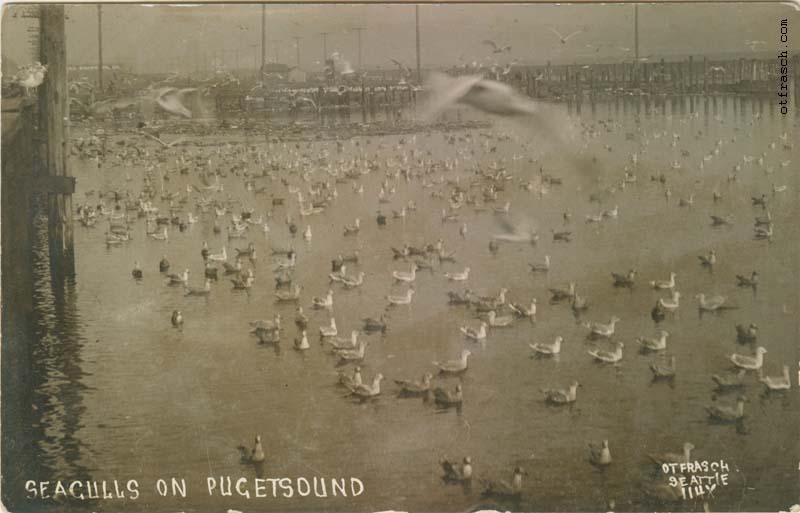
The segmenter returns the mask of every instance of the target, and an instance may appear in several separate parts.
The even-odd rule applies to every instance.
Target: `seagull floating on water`
[[[735,407],[714,405],[705,408],[711,420],[718,422],[736,422],[744,417],[744,404],[747,400],[745,396],[738,396]]]
[[[588,444],[589,450],[589,460],[591,464],[600,467],[604,467],[610,465],[612,461],[612,457],[610,452],[608,440],[603,440],[601,445],[599,446],[592,444]]]
[[[666,349],[666,342],[670,333],[665,330],[661,330],[659,333],[659,337],[655,338],[650,338],[640,337],[635,340],[643,347],[641,348],[652,351],[660,351]]]
[[[787,390],[791,388],[791,382],[789,372],[789,366],[785,364],[782,368],[782,375],[778,377],[770,376],[763,376],[762,368],[759,368],[759,381],[765,385],[767,389],[772,391]]]
[[[649,282],[651,287],[655,289],[662,289],[660,290],[669,289],[673,289],[675,286],[676,273],[671,271],[669,280],[655,280]]]
[[[577,389],[580,385],[577,381],[573,381],[570,385],[568,389],[542,389],[541,391],[545,397],[545,402],[552,404],[560,405],[575,402],[577,397]]]
[[[768,352],[764,347],[760,346],[755,350],[755,356],[751,356],[738,354],[735,353],[728,356],[728,358],[734,365],[743,369],[752,370],[759,370],[763,365],[764,354]]]
[[[548,356],[556,355],[560,353],[561,349],[561,345],[563,341],[563,337],[557,336],[553,342],[549,344],[545,343],[535,343],[529,344],[529,347],[534,350],[536,354]]]
[[[622,350],[625,345],[621,342],[615,342],[615,351],[610,351],[598,349],[591,349],[586,352],[597,360],[604,363],[618,363],[622,358]]]
[[[431,363],[438,368],[441,373],[460,373],[466,371],[468,367],[468,358],[472,353],[466,349],[462,351],[459,359],[441,362],[437,361]]]

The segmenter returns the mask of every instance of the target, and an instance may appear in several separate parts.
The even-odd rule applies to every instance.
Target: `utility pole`
[[[102,97],[104,91],[103,76],[103,58],[102,43],[103,45],[102,36],[102,4],[98,4],[97,7],[98,33],[98,91]]]
[[[296,65],[299,69],[300,65],[300,41],[303,37],[295,36],[292,38],[295,40],[296,52]]]
[[[419,14],[419,5],[415,5],[415,15],[416,37],[416,62],[417,80],[418,84],[422,84],[421,73],[420,46]]]
[[[358,35],[357,39],[358,47],[358,69],[361,73],[362,63],[362,32],[366,28],[359,27],[355,27],[351,29],[356,31]]]
[[[634,49],[635,60],[637,64],[639,61],[639,31],[638,27],[639,23],[638,24],[639,19],[638,12],[638,4],[634,4],[634,30],[635,34]]]
[[[328,58],[327,49],[327,37],[329,33],[330,32],[323,32],[319,34],[322,35],[323,39],[323,55],[322,64],[323,68],[325,67],[325,63]]]
[[[270,41],[274,46],[275,50],[274,57],[274,62],[277,63],[279,62],[280,52],[280,46],[282,42],[282,40],[270,40]]]
[[[261,59],[259,69],[262,74],[263,71],[266,55],[265,56],[266,48],[266,5],[262,3],[261,8]]]

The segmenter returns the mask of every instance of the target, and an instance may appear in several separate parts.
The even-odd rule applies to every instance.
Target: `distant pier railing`
[[[781,78],[779,59],[744,59],[716,60],[689,57],[680,61],[664,61],[628,62],[601,64],[582,64],[531,66],[512,69],[506,81],[532,97],[544,98],[594,94],[636,92],[647,94],[709,94],[724,93],[747,94],[766,94],[778,92]],[[800,58],[796,55],[790,58],[788,81],[796,85],[800,79]],[[797,106],[798,89],[794,88],[792,95]]]

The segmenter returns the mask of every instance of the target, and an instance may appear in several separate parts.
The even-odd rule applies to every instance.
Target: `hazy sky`
[[[633,5],[610,4],[574,5],[420,5],[422,67],[452,64],[462,56],[466,61],[483,60],[492,54],[482,41],[487,38],[512,47],[512,51],[497,58],[501,63],[516,59],[524,63],[620,59],[633,44]],[[211,61],[215,56],[233,68],[238,50],[240,67],[253,67],[260,55],[261,6],[240,4],[191,6],[103,5],[104,59],[107,63],[124,63],[138,70],[160,71],[202,69],[204,58]],[[301,37],[301,67],[318,71],[323,52],[321,32],[328,32],[328,54],[336,51],[357,66],[357,37],[352,27],[364,27],[362,39],[363,65],[392,68],[391,57],[413,66],[415,57],[414,5],[268,5],[268,41],[281,40],[279,60],[294,65],[296,53],[293,36]],[[800,49],[800,13],[785,3],[740,4],[642,4],[639,8],[641,57],[750,51],[744,43],[749,40],[766,41],[758,49],[771,52],[779,50],[779,19],[790,19],[790,49]],[[67,6],[68,61],[72,64],[94,64],[97,59],[97,10],[95,5]],[[36,60],[26,28],[37,21],[11,15],[14,9],[4,11],[2,30],[2,53],[20,64]],[[565,34],[582,29],[587,30],[562,45],[548,27]],[[267,59],[273,61],[277,44],[268,42]]]

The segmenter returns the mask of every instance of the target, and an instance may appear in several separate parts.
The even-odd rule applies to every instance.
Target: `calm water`
[[[267,145],[261,137],[220,146],[223,155],[241,151],[243,141],[285,163],[302,160],[314,180],[330,179],[313,159],[324,156],[334,166],[357,155],[378,156],[379,170],[362,177],[363,197],[347,183],[338,184],[338,200],[322,214],[301,219],[294,198],[274,210],[268,237],[255,225],[246,240],[213,233],[213,209],[183,233],[171,227],[168,243],[147,238],[143,219],[134,220],[134,240],[122,247],[106,249],[104,227],[76,227],[77,278],[61,298],[42,280],[37,297],[42,309],[37,373],[41,378],[38,429],[42,462],[57,478],[138,479],[142,495],[136,502],[109,501],[94,508],[163,511],[287,510],[348,511],[462,511],[480,505],[523,510],[599,511],[613,497],[619,510],[701,509],[697,502],[668,505],[646,501],[639,485],[655,475],[645,453],[678,451],[686,440],[696,445],[695,460],[725,460],[731,467],[730,485],[718,490],[710,501],[712,510],[776,510],[800,501],[798,424],[800,407],[796,385],[789,393],[765,395],[753,372],[747,378],[746,421],[741,425],[709,425],[704,408],[716,400],[731,405],[737,394],[715,395],[710,375],[730,369],[726,354],[751,351],[736,341],[735,324],[754,322],[760,326],[759,343],[767,348],[765,374],[776,375],[798,361],[798,291],[797,155],[782,148],[781,134],[797,139],[796,118],[765,111],[754,120],[758,104],[718,100],[716,107],[696,99],[692,116],[688,99],[656,108],[623,101],[581,107],[580,121],[596,128],[580,155],[598,161],[577,171],[564,151],[523,149],[519,133],[506,140],[486,139],[481,131],[453,133],[471,139],[450,144],[441,133],[419,133],[414,144],[395,135],[345,141],[340,154],[332,141]],[[418,273],[412,305],[391,310],[388,333],[372,335],[362,370],[366,382],[378,371],[387,377],[380,398],[364,403],[353,402],[337,384],[336,360],[317,341],[317,327],[329,323],[329,312],[310,310],[311,297],[325,294],[332,257],[360,249],[359,265],[348,264],[348,273],[366,272],[365,285],[352,291],[334,284],[334,315],[342,335],[360,327],[361,317],[381,315],[385,295],[406,290],[391,283],[391,270],[408,270],[408,263],[392,259],[390,246],[421,245],[441,237],[458,261]],[[528,177],[538,186],[538,168],[563,179],[563,185],[525,191],[510,180],[495,205],[511,201],[510,220],[533,224],[542,236],[537,246],[505,244],[495,256],[487,248],[500,215],[463,206],[457,213],[468,226],[466,239],[459,234],[460,223],[442,223],[439,215],[446,201],[430,195],[451,188],[445,183],[424,189],[420,180],[389,179],[396,192],[390,204],[380,205],[376,195],[392,161],[414,152],[427,161],[453,158],[465,150],[475,151],[453,171],[438,171],[427,178],[468,179],[494,162],[518,178]],[[254,468],[240,463],[237,444],[249,445],[260,433],[267,456],[265,477],[359,477],[366,489],[358,498],[255,499],[207,497],[206,476],[256,477]],[[492,330],[483,346],[463,339],[458,326],[478,324],[473,311],[447,304],[446,292],[465,288],[444,279],[443,271],[459,271],[471,266],[468,288],[489,295],[506,286],[513,302],[539,301],[538,322],[516,321],[511,327]],[[166,253],[175,272],[188,267],[191,286],[201,286],[204,265],[199,251],[204,240],[213,252],[256,244],[255,285],[248,293],[235,290],[221,275],[208,298],[185,297],[182,288],[165,286],[157,262]],[[674,383],[652,382],[649,366],[658,356],[639,354],[635,338],[656,333],[649,311],[663,293],[650,290],[646,281],[665,278],[674,270],[683,299],[677,314],[660,325],[671,333],[667,351],[678,358]],[[474,352],[463,378],[436,378],[436,386],[464,385],[464,408],[441,411],[419,399],[397,398],[393,379],[418,379],[437,360],[453,359],[465,347]],[[626,343],[619,366],[597,365],[585,351],[608,343],[589,341],[567,305],[549,305],[547,288],[574,281],[592,305],[580,320],[607,322],[613,314],[621,318],[615,339]],[[294,305],[275,304],[270,246],[282,247],[295,245],[312,349],[302,354],[292,349]],[[441,483],[438,459],[444,454],[455,459],[472,456],[476,477],[509,479],[514,464],[528,470],[519,504],[481,499],[477,481],[472,492]],[[140,191],[144,168],[73,160],[79,193],[116,187]],[[256,179],[271,190],[261,196],[245,190],[242,177],[227,172],[221,199],[229,197],[259,217],[271,209],[270,195],[291,197],[279,180]],[[248,321],[270,317],[281,312],[287,328],[279,352],[248,335]],[[749,198],[766,192],[775,227],[773,243],[752,240],[753,217],[764,213]],[[553,408],[544,404],[540,388],[567,386],[575,378],[582,384],[573,408]],[[199,178],[176,173],[175,157],[198,151],[191,145],[168,150],[166,191],[183,191]],[[701,292],[725,294],[738,310],[700,317],[694,295]],[[185,477],[188,499],[160,499],[152,488],[156,478]],[[586,444],[608,439],[615,462],[603,473],[589,465]],[[559,359],[532,359],[529,342],[551,342],[557,334],[565,340]],[[414,199],[419,209],[379,229],[374,219],[378,208],[388,214]],[[589,194],[620,182],[626,166],[639,180],[595,203]],[[610,272],[624,272],[636,267],[639,281],[632,290],[613,288]],[[563,229],[562,212],[572,213],[573,243],[552,242],[549,229]],[[291,239],[283,218],[290,211],[302,229],[310,223],[313,240]],[[762,278],[758,291],[736,287],[734,277],[756,269]],[[619,206],[619,218],[588,225],[584,216]],[[696,257],[715,248],[719,261],[712,274],[700,266]],[[554,261],[548,275],[529,273],[528,262],[541,262],[546,254]],[[211,145],[201,149],[222,172],[230,169]],[[358,237],[342,237],[342,230],[358,216],[363,224]],[[712,228],[708,214],[732,216],[733,226]],[[172,309],[182,309],[186,326],[178,331],[169,324]],[[296,169],[275,174],[305,189]],[[142,263],[145,278],[138,283],[129,274],[136,259]],[[664,172],[672,198],[649,176]],[[720,154],[697,166],[721,139]],[[763,166],[741,160],[766,152]],[[726,179],[736,163],[743,165],[735,183]],[[694,205],[679,208],[678,199],[693,195]],[[789,189],[772,196],[772,183]],[[725,198],[713,204],[715,187]],[[419,171],[413,157],[405,166]],[[152,153],[156,142],[141,144]]]

